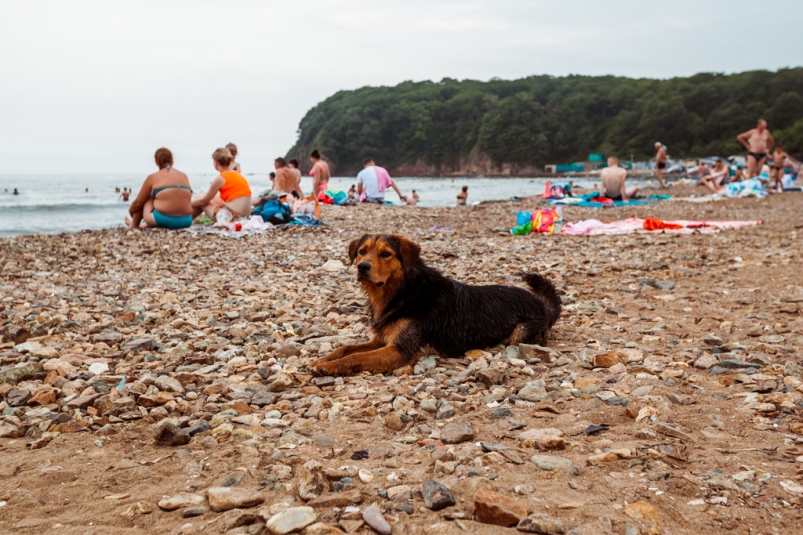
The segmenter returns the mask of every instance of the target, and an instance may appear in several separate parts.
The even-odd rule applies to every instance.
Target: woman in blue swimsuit
[[[159,170],[146,178],[139,193],[130,206],[129,212],[131,219],[125,217],[125,223],[128,229],[154,227],[173,229],[188,228],[193,222],[191,202],[192,192],[187,175],[173,168],[173,155],[167,148],[159,148],[155,154],[155,160]]]

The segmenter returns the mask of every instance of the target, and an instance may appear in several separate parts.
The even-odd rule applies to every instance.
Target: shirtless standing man
[[[760,171],[766,160],[768,152],[774,142],[770,132],[767,128],[767,122],[763,119],[759,119],[755,128],[741,134],[736,138],[740,143],[747,148],[748,152],[747,160],[748,170],[748,178],[753,178],[759,175]]]
[[[328,183],[330,179],[330,172],[328,164],[320,158],[320,154],[318,150],[313,150],[310,156],[310,159],[313,164],[313,168],[311,172],[313,176],[313,195],[317,196],[328,188]]]
[[[660,188],[664,188],[668,186],[663,181],[662,175],[666,167],[667,154],[661,142],[656,142],[655,147],[657,152],[655,157],[656,163],[656,176],[659,182]]]
[[[629,198],[633,197],[638,193],[639,187],[626,188],[625,183],[627,172],[624,168],[619,167],[619,161],[617,157],[612,156],[608,158],[608,167],[602,170],[600,175],[601,181],[601,196],[609,198],[613,200],[619,200],[627,202]]]

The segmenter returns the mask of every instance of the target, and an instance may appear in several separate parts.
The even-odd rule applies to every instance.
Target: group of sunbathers
[[[699,178],[696,185],[705,187],[712,193],[717,193],[729,183],[758,177],[763,181],[771,184],[771,189],[782,192],[783,188],[782,180],[787,166],[799,171],[801,164],[784,151],[781,143],[776,143],[767,127],[767,122],[763,119],[758,119],[756,127],[737,136],[737,141],[747,149],[746,166],[737,165],[733,176],[729,166],[721,159],[716,160],[713,167],[709,168],[705,163],[701,161],[695,173]],[[667,167],[667,148],[661,143],[656,141],[656,176],[661,187],[667,186],[662,177]],[[774,150],[770,152],[774,144]]]
[[[730,167],[726,165],[722,159],[717,159],[712,168],[707,167],[706,163],[702,161],[696,172],[699,178],[696,185],[705,187],[712,193],[717,193],[730,183],[734,183],[756,177],[769,187],[769,191],[784,192],[783,179],[787,165],[791,165],[794,169],[799,170],[801,164],[784,151],[782,145],[777,144],[770,156],[771,166],[762,163],[757,174],[749,177],[751,167],[749,163],[747,174],[743,166],[737,165],[734,174],[730,174]],[[759,162],[764,161],[759,158]]]
[[[215,150],[212,156],[214,168],[220,173],[213,180],[208,190],[194,196],[187,175],[173,167],[173,155],[167,148],[159,148],[155,154],[155,162],[159,170],[146,178],[139,193],[130,206],[129,211],[131,218],[125,218],[125,224],[129,229],[151,227],[178,229],[189,227],[197,216],[205,214],[212,219],[223,206],[235,217],[248,216],[251,211],[251,190],[247,180],[240,172],[240,165],[235,160],[237,153],[237,147],[230,143],[226,147]]]
[[[193,195],[187,175],[173,167],[173,154],[166,148],[159,148],[154,155],[158,171],[148,176],[129,208],[130,219],[125,217],[125,224],[129,229],[153,227],[180,229],[189,227],[195,219],[204,214],[210,219],[216,219],[218,212],[224,208],[235,218],[249,216],[254,206],[264,201],[264,197],[254,197],[247,179],[241,173],[240,164],[236,161],[237,147],[230,143],[212,154],[213,165],[218,174],[205,192]],[[324,200],[331,176],[328,164],[322,160],[319,151],[313,150],[310,157],[313,166],[310,172],[313,179],[313,190],[309,196],[305,196],[301,184],[301,173],[298,159],[275,158],[275,172],[270,173],[272,191],[268,194],[291,206],[293,212],[319,214],[319,202]],[[414,190],[412,196],[404,196],[384,168],[377,166],[368,158],[362,171],[357,176],[357,190],[349,193],[349,198],[356,197],[363,202],[383,203],[385,188],[393,188],[404,202],[413,206],[419,199]]]
[[[783,150],[782,144],[776,143],[767,127],[767,122],[763,119],[759,119],[756,127],[737,136],[737,140],[747,149],[746,168],[737,165],[734,175],[730,175],[730,168],[720,159],[716,160],[713,168],[708,168],[703,161],[696,171],[700,178],[696,185],[705,187],[712,193],[717,193],[730,183],[754,178],[758,178],[769,185],[771,191],[783,192],[783,177],[788,166],[799,171],[801,163],[792,157]],[[770,153],[774,143],[774,149]]]

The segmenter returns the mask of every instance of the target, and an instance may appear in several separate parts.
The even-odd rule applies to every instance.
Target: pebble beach
[[[713,234],[636,234],[584,237],[557,235],[510,236],[516,211],[544,208],[537,198],[489,202],[467,207],[323,207],[324,228],[284,228],[238,239],[176,231],[100,230],[0,238],[0,533],[182,533],[270,534],[425,533],[667,534],[713,532],[777,534],[803,531],[803,305],[801,193],[696,204],[667,201],[652,205],[602,209],[565,207],[566,220],[627,218],[763,220],[763,225]],[[457,360],[430,356],[386,376],[314,377],[305,366],[340,345],[365,341],[370,333],[363,294],[348,263],[348,242],[366,233],[399,233],[422,245],[422,259],[455,279],[474,284],[519,284],[521,271],[543,272],[556,284],[565,305],[547,345],[476,348]],[[672,196],[697,193],[690,187],[675,187]]]

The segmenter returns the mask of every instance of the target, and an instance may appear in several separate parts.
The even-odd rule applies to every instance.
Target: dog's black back
[[[373,318],[373,327],[378,330],[401,319],[408,320],[408,327],[395,339],[395,345],[407,361],[413,361],[423,348],[428,348],[447,357],[459,357],[471,349],[490,347],[505,341],[526,343],[545,344],[548,330],[553,326],[561,312],[561,301],[553,284],[540,274],[527,274],[523,276],[531,291],[519,287],[495,285],[473,286],[451,280],[419,260],[405,275],[403,284],[379,317]]]

